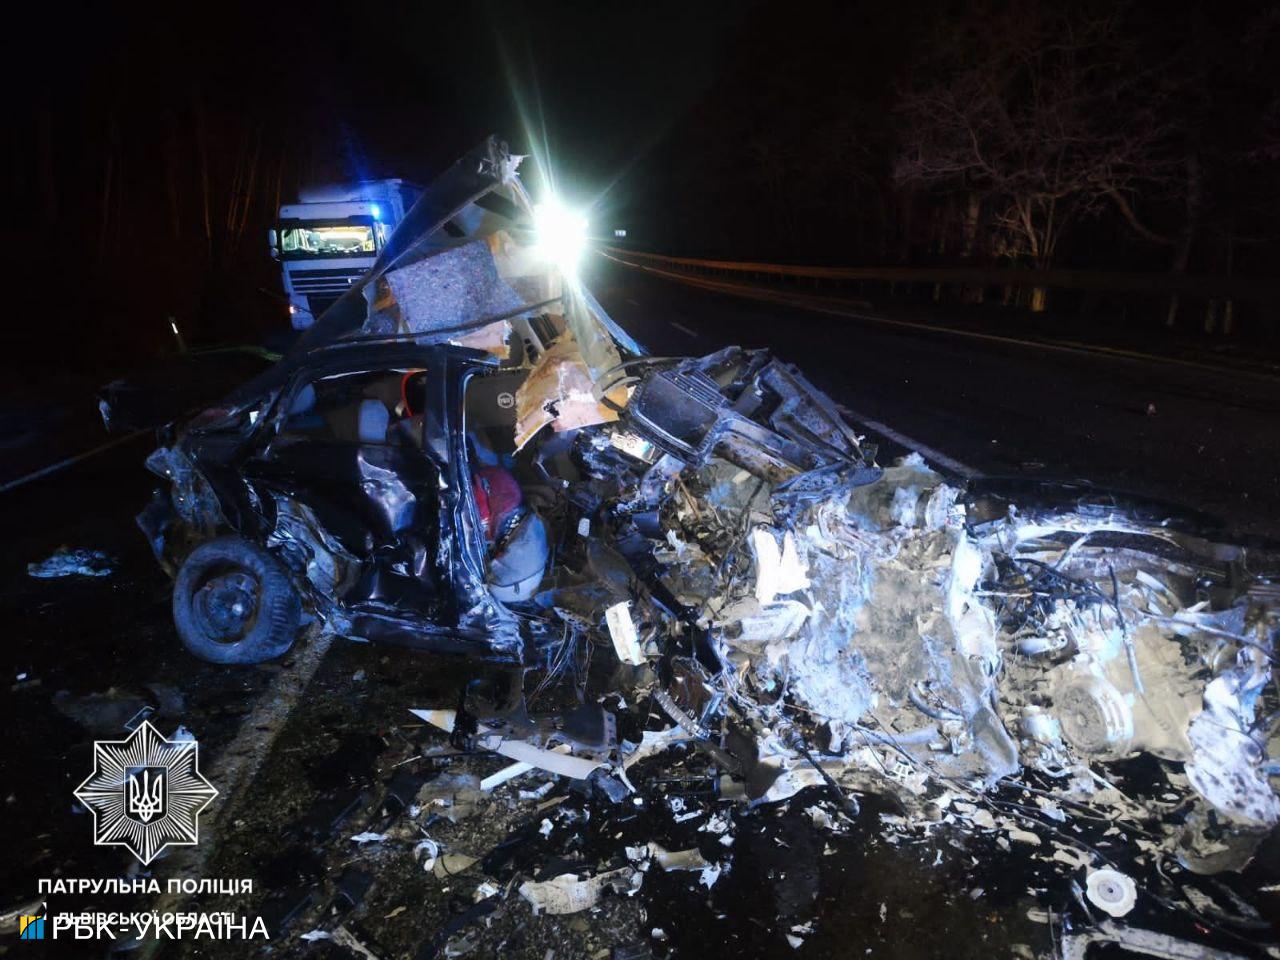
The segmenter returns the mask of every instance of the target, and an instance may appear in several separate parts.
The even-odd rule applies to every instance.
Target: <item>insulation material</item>
[[[516,394],[516,449],[522,449],[538,431],[550,423],[557,432],[618,420],[618,413],[596,400],[593,382],[575,340],[567,336],[561,338],[537,360]]]
[[[426,258],[388,272],[385,276],[388,291],[395,304],[396,332],[433,332],[476,323],[490,317],[511,315],[527,303],[499,274],[487,239],[479,240],[442,250]],[[453,342],[486,350],[506,357],[505,344],[509,328],[505,322],[499,322],[458,336]]]
[[[541,303],[561,296],[564,288],[563,280],[558,271],[549,267],[532,244],[518,242],[506,231],[498,231],[486,237],[499,279],[512,288],[524,303]]]

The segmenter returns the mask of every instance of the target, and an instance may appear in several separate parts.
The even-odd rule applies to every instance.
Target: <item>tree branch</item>
[[[1135,212],[1122,193],[1111,187],[1103,187],[1103,191],[1116,205],[1119,211],[1131,228],[1141,236],[1153,243],[1168,246],[1176,245],[1176,239],[1154,232],[1139,220]]]

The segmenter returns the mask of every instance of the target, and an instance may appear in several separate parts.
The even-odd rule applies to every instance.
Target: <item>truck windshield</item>
[[[287,259],[357,256],[371,256],[376,253],[375,232],[374,224],[344,222],[340,223],[306,223],[280,227],[280,248],[282,256]]]

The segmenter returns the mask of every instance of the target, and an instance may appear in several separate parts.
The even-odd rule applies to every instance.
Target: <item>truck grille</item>
[[[360,280],[364,271],[338,268],[334,269],[295,270],[290,272],[290,279],[294,291],[302,295],[327,294],[335,299]]]

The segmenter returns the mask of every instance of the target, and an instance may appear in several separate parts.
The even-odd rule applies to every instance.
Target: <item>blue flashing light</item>
[[[376,203],[371,205],[370,209],[372,217],[377,221],[380,217],[380,206]]]

